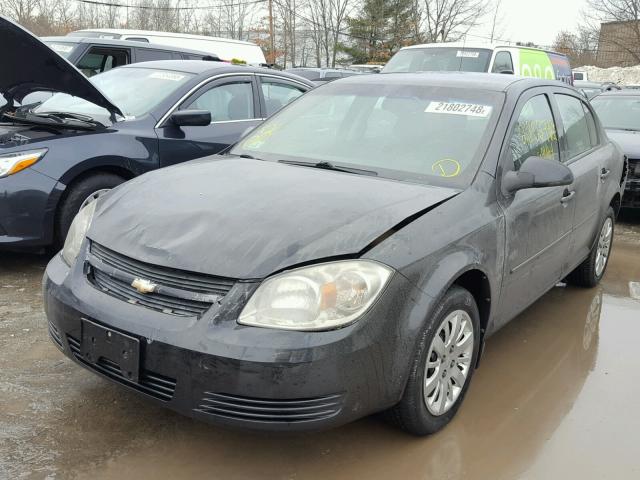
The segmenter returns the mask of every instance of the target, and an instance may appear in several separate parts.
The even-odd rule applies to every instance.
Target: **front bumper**
[[[56,206],[64,188],[55,180],[32,169],[26,169],[12,176],[0,178],[0,248],[7,249],[29,247],[38,247],[51,244],[53,236],[53,222]]]
[[[70,271],[59,255],[49,263],[44,280],[45,305],[52,341],[69,357],[84,367],[143,395],[152,401],[186,415],[209,422],[254,429],[292,431],[321,429],[340,425],[394,405],[401,397],[405,385],[417,329],[423,323],[416,312],[423,311],[424,295],[416,291],[402,275],[396,274],[379,300],[367,314],[353,325],[329,332],[296,332],[241,326],[235,320],[244,303],[237,300],[247,296],[238,290],[252,291],[256,284],[238,284],[226,297],[219,308],[214,307],[199,319],[172,316],[127,303],[100,292],[87,281],[82,271],[81,261]],[[140,373],[138,382],[129,381],[112,362],[92,364],[81,356],[82,319],[87,319],[140,339]]]

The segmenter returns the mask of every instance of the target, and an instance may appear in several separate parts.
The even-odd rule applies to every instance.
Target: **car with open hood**
[[[382,410],[403,429],[416,434],[433,433],[451,420],[461,403],[487,338],[565,277],[574,284],[594,287],[604,275],[612,244],[614,223],[624,185],[624,156],[608,139],[582,94],[558,82],[486,73],[356,75],[312,90],[252,131],[227,153],[144,174],[84,207],[75,219],[63,249],[47,266],[44,282],[45,305],[52,342],[77,364],[167,407],[202,420],[257,429],[298,430],[332,427]]]
[[[66,60],[24,29],[0,17],[0,42],[3,46],[4,62],[0,77],[0,155],[0,248],[61,246],[73,217],[85,202],[138,175],[151,170],[219,152],[236,142],[246,130],[261,123],[267,116],[313,87],[312,83],[299,77],[266,69],[232,65],[215,61],[173,60],[136,63],[113,69],[89,79]],[[31,93],[43,91],[58,92],[43,102],[32,104],[25,100]]]
[[[628,174],[625,191],[622,200],[622,208],[640,209],[640,91],[629,89],[625,90],[604,92],[592,99],[592,104],[605,128],[609,138],[618,144],[628,159]]]

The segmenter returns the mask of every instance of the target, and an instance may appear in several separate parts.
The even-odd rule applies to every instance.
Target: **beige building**
[[[607,68],[614,66],[631,66],[640,64],[640,21],[616,21],[616,22],[601,23],[598,45],[597,56],[596,60],[599,67]]]

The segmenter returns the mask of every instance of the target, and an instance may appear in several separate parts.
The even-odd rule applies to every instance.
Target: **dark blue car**
[[[89,80],[67,61],[21,27],[0,17],[0,42],[3,46],[3,66],[0,75],[0,151],[0,248],[59,246],[63,242],[71,222],[83,203],[136,176],[151,170],[219,152],[236,142],[243,133],[314,86],[300,77],[271,70],[232,65],[222,62],[174,60],[139,63],[114,69]],[[27,104],[34,93],[45,90],[59,92],[39,104]]]

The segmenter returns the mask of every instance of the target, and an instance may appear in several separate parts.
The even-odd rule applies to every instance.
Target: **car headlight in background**
[[[72,266],[79,254],[82,243],[91,224],[98,201],[93,201],[80,210],[74,219],[71,225],[62,250],[62,257],[69,266]]]
[[[46,155],[47,149],[43,148],[29,151],[17,152],[1,155],[0,156],[0,178],[15,174],[33,165]]]
[[[383,290],[392,273],[390,268],[374,261],[362,260],[332,262],[296,269],[269,278],[263,282],[252,296],[239,317],[238,323],[245,325],[290,330],[316,331],[336,329],[352,323],[368,309]]]

